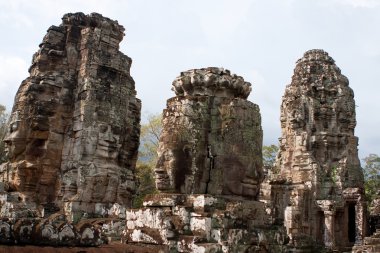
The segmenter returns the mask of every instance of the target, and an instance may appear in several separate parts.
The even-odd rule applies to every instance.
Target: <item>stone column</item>
[[[333,249],[335,246],[335,233],[334,235],[335,212],[333,211],[324,211],[324,244],[326,248],[328,248]]]
[[[296,244],[296,235],[300,233],[301,223],[300,217],[301,217],[300,211],[298,206],[287,206],[285,209],[284,222],[285,228],[286,226],[287,233],[290,239],[290,243],[292,244]]]
[[[365,203],[359,200],[355,206],[355,216],[356,214],[355,220],[356,228],[355,245],[361,245],[363,241],[363,239],[365,235],[365,211],[364,213],[365,207]]]

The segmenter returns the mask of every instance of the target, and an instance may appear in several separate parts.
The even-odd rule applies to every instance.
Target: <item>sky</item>
[[[183,71],[195,68],[212,67],[223,67],[240,76],[252,84],[252,92],[248,99],[260,106],[264,136],[264,145],[277,144],[280,136],[280,104],[286,85],[290,83],[296,61],[309,49],[325,49],[335,60],[337,65],[348,78],[355,94],[357,121],[356,134],[359,138],[359,157],[363,158],[371,153],[380,154],[380,0],[123,0],[88,0],[84,1],[64,0],[0,0],[0,103],[6,106],[9,112],[12,108],[14,97],[22,80],[28,77],[28,70],[31,60],[48,28],[52,25],[59,25],[64,14],[69,12],[98,13],[115,20],[125,27],[125,36],[120,46],[120,50],[133,59],[131,74],[136,83],[137,96],[142,100],[142,113],[144,118],[151,114],[160,113],[165,108],[167,99],[174,96],[171,87],[172,81]]]

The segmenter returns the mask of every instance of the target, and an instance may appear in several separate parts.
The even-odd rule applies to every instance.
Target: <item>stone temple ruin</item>
[[[1,166],[0,177],[6,193],[2,194],[1,216],[18,220],[25,217],[46,217],[57,212],[62,212],[68,221],[79,221],[83,216],[92,217],[103,217],[104,215],[125,216],[125,208],[130,207],[135,188],[134,172],[139,142],[140,102],[137,98],[133,80],[129,74],[131,59],[119,51],[119,44],[123,37],[124,28],[116,22],[97,14],[86,15],[79,13],[64,15],[61,26],[50,26],[38,51],[34,54],[29,77],[23,81],[17,93],[10,121],[9,132],[5,139],[9,152],[9,162]]]
[[[296,246],[301,246],[307,242],[318,242],[331,249],[345,249],[361,243],[366,230],[365,224],[366,206],[364,199],[363,176],[357,151],[358,138],[354,136],[354,129],[356,125],[355,110],[355,102],[353,98],[353,92],[348,85],[348,79],[342,75],[340,69],[334,64],[334,60],[325,52],[321,50],[309,50],[297,63],[291,83],[286,88],[281,107],[281,122],[282,136],[280,140],[280,148],[273,174],[269,179],[270,189],[269,194],[266,198],[270,200],[275,218],[283,221],[291,241]]]
[[[257,201],[259,186],[263,178],[261,153],[262,137],[261,120],[258,106],[246,100],[251,90],[251,85],[238,76],[230,74],[228,70],[216,68],[206,68],[182,72],[173,83],[173,89],[177,96],[168,100],[167,107],[163,113],[163,130],[161,134],[158,153],[159,159],[155,170],[157,188],[161,193],[146,198],[142,209],[132,209],[127,211],[126,241],[130,243],[149,244],[159,245],[166,252],[280,252],[284,249],[285,230],[273,224],[263,202]]]
[[[363,186],[363,177],[357,152],[358,138],[353,134],[356,123],[354,95],[347,81],[330,56],[322,50],[309,50],[297,63],[291,83],[286,88],[281,107],[281,130],[280,147],[275,166],[265,176],[262,160],[262,137],[261,118],[258,106],[247,100],[251,90],[250,83],[222,68],[195,69],[183,72],[173,82],[174,97],[169,99],[163,114],[163,130],[160,137],[157,166],[154,171],[158,193],[146,196],[142,208],[132,209],[131,204],[136,190],[135,169],[139,139],[141,102],[137,99],[133,80],[130,75],[131,59],[119,51],[119,44],[124,35],[124,28],[114,21],[95,13],[88,15],[76,13],[64,15],[61,25],[50,27],[33,59],[29,77],[23,81],[17,93],[5,142],[8,148],[9,161],[0,166],[0,244],[26,244],[60,246],[100,246],[100,252],[168,252],[295,252],[380,252],[380,214],[378,197],[368,215]],[[111,246],[105,249],[102,245],[107,243]]]
[[[173,192],[187,194],[235,195],[249,197],[256,200],[259,185],[263,178],[261,154],[262,132],[260,115],[258,106],[246,100],[251,90],[251,85],[244,81],[242,77],[231,75],[229,71],[216,68],[208,68],[183,72],[173,83],[173,89],[177,96],[168,100],[167,108],[163,113],[163,129],[158,150],[159,160],[155,170],[157,181],[157,189],[166,192]]]

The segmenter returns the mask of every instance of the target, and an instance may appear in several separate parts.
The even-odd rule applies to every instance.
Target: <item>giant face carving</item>
[[[239,84],[227,71],[218,72],[214,69],[203,69],[184,72],[172,85],[178,90],[186,93],[168,100],[167,106],[163,114],[163,130],[161,135],[158,153],[159,157],[155,171],[157,189],[166,192],[172,192],[194,194],[237,195],[252,198],[256,198],[263,175],[261,155],[262,135],[260,114],[257,106],[243,98],[238,96]],[[212,76],[213,78],[204,78],[203,75]],[[201,83],[205,79],[214,81]],[[193,90],[192,94],[191,85],[196,86]],[[229,92],[222,92],[223,88]]]

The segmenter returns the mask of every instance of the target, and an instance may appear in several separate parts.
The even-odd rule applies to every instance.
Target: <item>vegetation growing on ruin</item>
[[[265,146],[264,145],[262,149],[263,165],[268,168],[272,168],[275,162],[277,153],[278,153],[279,147],[273,144],[271,145]]]
[[[379,155],[375,154],[369,154],[368,156],[363,159],[363,166],[362,164],[365,183],[364,188],[365,186],[365,190],[366,196],[369,202],[371,202],[375,197],[380,188],[380,159]]]
[[[0,105],[0,146],[0,164],[6,161],[7,159],[6,155],[5,144],[3,141],[7,131],[7,124],[9,116],[7,112],[6,111],[6,107],[2,105]]]
[[[162,116],[161,114],[157,114],[148,116],[146,123],[142,124],[141,128],[140,139],[140,143],[139,154],[137,163],[136,168],[136,177],[138,186],[136,196],[134,200],[133,206],[137,208],[141,206],[144,198],[146,195],[154,193],[155,191],[154,167],[157,162],[157,151],[159,139],[160,134],[162,130],[162,123],[161,125]]]

